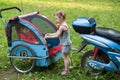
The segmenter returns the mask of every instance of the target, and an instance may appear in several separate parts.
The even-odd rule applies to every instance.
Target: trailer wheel
[[[30,57],[35,57],[35,55],[31,48],[25,45],[17,45],[11,50],[10,54],[11,58],[10,56],[10,62],[13,67],[17,72],[24,73],[28,73],[29,72],[34,68],[35,64],[35,59],[31,59]]]

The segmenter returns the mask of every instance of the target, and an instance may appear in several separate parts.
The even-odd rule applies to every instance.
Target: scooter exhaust
[[[112,71],[118,71],[118,70],[115,64],[111,61],[107,64],[102,63],[97,61],[91,60],[90,59],[87,63],[87,65],[91,68],[95,70],[99,70]]]

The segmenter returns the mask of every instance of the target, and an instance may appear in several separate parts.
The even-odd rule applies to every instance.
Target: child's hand
[[[47,33],[46,32],[45,36],[49,36],[51,34]]]
[[[45,34],[44,38],[46,39],[47,38],[47,34]]]
[[[48,33],[47,34],[46,33],[44,37],[45,39],[48,38],[50,37],[47,37],[51,35]]]

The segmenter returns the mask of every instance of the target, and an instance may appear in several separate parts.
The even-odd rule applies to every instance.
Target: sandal
[[[66,75],[70,74],[70,71],[67,69],[68,70],[64,69],[63,70],[61,73],[62,76],[66,76]]]

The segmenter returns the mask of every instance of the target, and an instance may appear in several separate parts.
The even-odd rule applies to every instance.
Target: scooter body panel
[[[85,34],[81,34],[82,38],[88,42],[89,43],[102,48],[112,49],[110,50],[114,49],[112,50],[118,50],[119,52],[120,48],[120,45],[115,42],[114,42],[111,40],[100,36],[94,35]]]

